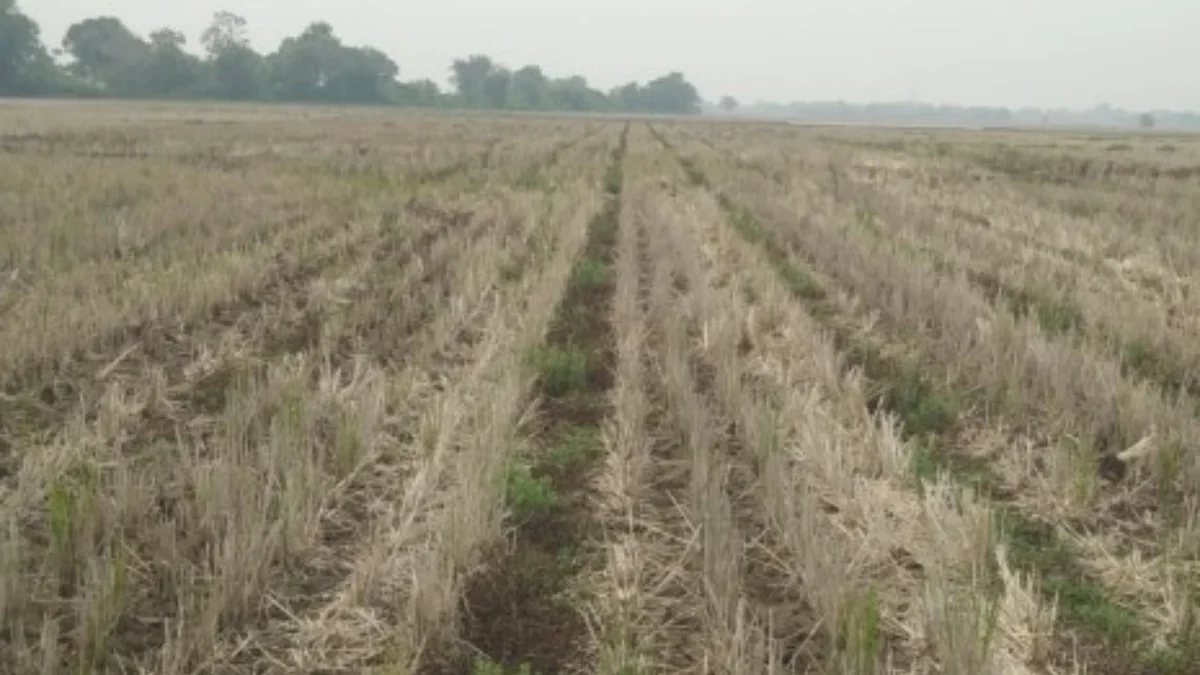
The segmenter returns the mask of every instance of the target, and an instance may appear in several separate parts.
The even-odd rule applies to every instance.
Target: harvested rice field
[[[374,109],[42,102],[0,106],[0,672],[17,674],[512,675],[697,673],[863,675],[1189,675],[1200,668],[1200,139],[1162,134],[825,128],[677,119],[408,113]]]

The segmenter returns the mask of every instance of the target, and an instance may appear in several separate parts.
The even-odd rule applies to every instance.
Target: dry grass
[[[0,312],[0,580],[0,671],[16,673],[612,673],[968,674],[1190,673],[1200,664],[1198,393],[1193,170],[1200,148],[1192,138],[867,130],[566,118],[407,115],[384,110],[289,107],[20,103],[0,107]]]
[[[282,119],[210,129],[175,120],[153,134],[140,127],[54,127],[17,153],[11,181],[26,197],[12,205],[18,226],[4,232],[13,255],[6,279],[21,291],[8,313],[4,408],[3,562],[4,670],[11,672],[221,671],[329,672],[387,658],[413,658],[455,618],[453,583],[385,600],[388,610],[374,633],[361,624],[378,601],[385,571],[402,581],[416,566],[461,577],[481,547],[499,536],[499,498],[486,488],[502,455],[459,454],[458,447],[499,446],[519,417],[522,346],[540,338],[547,319],[537,317],[559,292],[601,182],[594,152],[616,136],[577,123],[527,141],[527,122],[489,122],[464,134],[464,121],[345,117],[320,123]],[[532,169],[555,171],[553,188],[522,183]],[[410,566],[382,550],[412,536]],[[281,157],[288,143],[317,147],[294,163]],[[334,608],[355,614],[357,624],[344,629]],[[458,530],[449,546],[420,540]],[[18,182],[26,169],[41,177],[38,186]],[[434,588],[445,592],[449,605],[426,596]],[[435,511],[448,525],[426,530]],[[83,186],[61,199],[66,184]]]
[[[879,403],[901,414],[905,432],[921,441],[918,469],[946,463],[961,480],[983,486],[1009,520],[1014,561],[1043,575],[1043,594],[1062,599],[1062,622],[1094,642],[1091,667],[1183,672],[1196,656],[1196,633],[1187,608],[1195,597],[1191,557],[1195,538],[1195,406],[1183,386],[1170,387],[1136,372],[1118,351],[1136,340],[1138,317],[1157,311],[1169,314],[1169,302],[1125,292],[1127,306],[1141,311],[1126,317],[1098,299],[1103,292],[1115,296],[1117,286],[1082,256],[1058,256],[1053,268],[1034,236],[997,236],[991,218],[997,203],[1036,214],[1031,205],[1004,202],[992,191],[992,209],[971,211],[978,222],[950,225],[944,212],[967,212],[956,191],[935,192],[921,186],[945,183],[941,164],[906,154],[899,159],[859,152],[862,139],[844,139],[832,150],[803,137],[791,139],[796,152],[780,154],[784,130],[768,148],[745,142],[716,143],[700,134],[675,132],[673,138],[696,180],[718,192],[731,225],[767,250],[776,271],[836,335],[837,341],[880,389]],[[1168,363],[1186,352],[1154,354]],[[975,191],[1001,190],[985,180]],[[941,194],[952,206],[939,214]],[[1083,304],[1091,287],[1097,298]]]

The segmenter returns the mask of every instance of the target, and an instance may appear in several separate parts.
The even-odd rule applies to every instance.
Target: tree
[[[478,53],[451,62],[452,93],[443,93],[433,81],[399,82],[399,65],[381,50],[368,46],[345,46],[327,21],[314,21],[297,35],[285,38],[274,52],[263,56],[251,47],[246,19],[230,11],[215,12],[200,37],[201,55],[188,52],[185,34],[164,26],[144,38],[131,30],[116,16],[94,16],[71,24],[53,57],[40,41],[38,25],[18,9],[17,0],[0,0],[0,96],[52,92],[62,95],[133,97],[208,97],[227,100],[260,100],[383,103],[440,107],[457,105],[488,109],[553,110],[586,112],[622,110],[682,114],[699,112],[699,92],[676,71],[643,85],[632,81],[605,94],[591,87],[581,75],[552,78],[532,63],[513,71]],[[64,69],[56,61],[62,56],[70,61]]]
[[[20,11],[14,0],[0,0],[0,94],[21,94],[34,93],[41,88],[39,80],[41,72],[50,60],[40,39],[40,30],[36,23]]]
[[[1141,114],[1139,117],[1139,126],[1143,129],[1153,129],[1156,125],[1156,118],[1150,113],[1146,112]]]
[[[398,66],[384,53],[376,49],[367,47],[357,48],[341,47],[330,55],[331,61],[328,65],[326,81],[322,89],[322,97],[330,101],[369,103],[382,103],[387,101],[390,88],[394,85],[399,72]]]
[[[319,100],[320,91],[326,79],[322,66],[323,61],[329,61],[322,56],[324,39],[322,30],[315,30],[311,27],[298,37],[290,37],[285,39],[275,53],[268,57],[268,76],[273,96],[285,100]]]
[[[526,110],[536,110],[543,109],[550,104],[550,96],[548,81],[540,67],[533,65],[529,65],[521,68],[512,74],[509,95],[511,105],[516,108]]]
[[[311,24],[297,37],[285,39],[276,53],[269,57],[270,84],[276,98],[288,100],[375,103],[387,102],[390,96],[396,95],[396,78],[400,72],[398,66],[384,52],[369,47],[351,48],[343,45],[330,24],[321,21]]]
[[[610,105],[608,99],[600,92],[590,88],[586,79],[578,75],[557,79],[552,82],[551,89],[554,109],[576,112],[601,111],[608,109]]]
[[[219,11],[214,14],[212,21],[202,34],[201,42],[210,56],[214,57],[224,52],[231,50],[249,46],[247,35],[247,21],[239,15],[226,11]]]
[[[726,95],[721,97],[719,104],[720,109],[727,113],[733,113],[738,107],[738,101],[732,96]]]
[[[483,91],[484,103],[489,107],[495,109],[504,109],[509,107],[510,92],[512,81],[512,74],[505,68],[496,66],[483,82]]]
[[[70,67],[73,73],[95,86],[115,95],[141,95],[149,92],[145,80],[145,69],[151,59],[151,47],[114,16],[88,18],[69,27],[62,43],[63,49],[75,59]]]
[[[682,73],[676,71],[664,76],[660,77],[648,83],[642,90],[640,96],[640,102],[646,112],[651,112],[669,114],[694,114],[699,112],[701,99],[697,90],[691,83],[686,80]]]
[[[451,80],[458,94],[466,105],[479,106],[485,105],[487,97],[486,92],[488,78],[492,75],[496,67],[492,60],[484,55],[476,54],[463,59],[456,59],[451,66]]]
[[[262,57],[250,46],[246,31],[247,21],[240,16],[226,11],[215,12],[211,23],[201,36],[201,41],[208,55],[208,63],[213,81],[212,92],[215,96],[236,100],[249,100],[261,98],[264,90],[263,65]]]
[[[166,51],[182,51],[182,47],[186,44],[186,37],[183,33],[167,28],[162,28],[155,31],[150,34],[150,43],[153,48],[160,49]]]
[[[146,86],[152,92],[159,95],[181,95],[196,94],[203,68],[199,59],[185,51],[186,37],[178,31],[162,28],[150,34],[150,56],[145,68]]]
[[[642,109],[641,98],[641,87],[635,82],[631,82],[615,88],[610,91],[608,97],[614,106],[620,110],[634,111]]]
[[[401,104],[425,107],[435,107],[441,105],[443,101],[443,96],[437,84],[428,78],[411,82],[399,84],[397,88],[396,101]]]
[[[233,100],[253,100],[263,98],[265,91],[264,67],[262,57],[249,47],[236,47],[223,52],[218,56],[210,60],[211,71],[216,87],[215,94]]]

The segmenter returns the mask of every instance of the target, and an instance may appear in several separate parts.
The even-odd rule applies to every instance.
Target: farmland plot
[[[407,115],[370,111],[175,106],[29,109],[7,108],[0,166],[0,393],[0,671],[19,673],[836,673],[1190,673],[1200,662],[1197,406],[1193,193],[1187,139],[1073,139],[1042,134],[860,131],[642,120]]]

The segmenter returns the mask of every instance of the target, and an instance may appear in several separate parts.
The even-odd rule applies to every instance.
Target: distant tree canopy
[[[433,80],[399,81],[400,68],[386,53],[372,47],[345,45],[328,22],[314,21],[298,35],[285,38],[272,54],[258,54],[249,43],[246,19],[230,12],[217,12],[200,38],[200,55],[189,51],[184,33],[163,27],[142,38],[114,16],[89,17],[70,26],[60,44],[66,64],[57,64],[41,39],[38,25],[20,10],[15,0],[0,0],[0,95],[39,95],[381,104],[537,111],[625,112],[692,114],[700,112],[700,93],[677,71],[643,84],[632,82],[605,93],[592,88],[583,76],[549,77],[538,65],[527,65],[514,71],[479,53],[456,60],[449,66],[453,91],[443,92]]]
[[[0,95],[20,95],[38,93],[44,88],[54,86],[55,67],[40,38],[40,31],[37,24],[19,11],[14,0],[0,0]]]
[[[843,101],[799,101],[788,103],[758,103],[740,106],[741,113],[766,118],[781,118],[810,123],[850,123],[990,126],[1059,127],[1144,128],[1187,130],[1200,130],[1200,112],[1156,110],[1140,112],[1100,104],[1088,109],[1045,108],[1033,107],[1012,108],[976,106],[942,105],[908,101],[900,102],[852,103]]]

